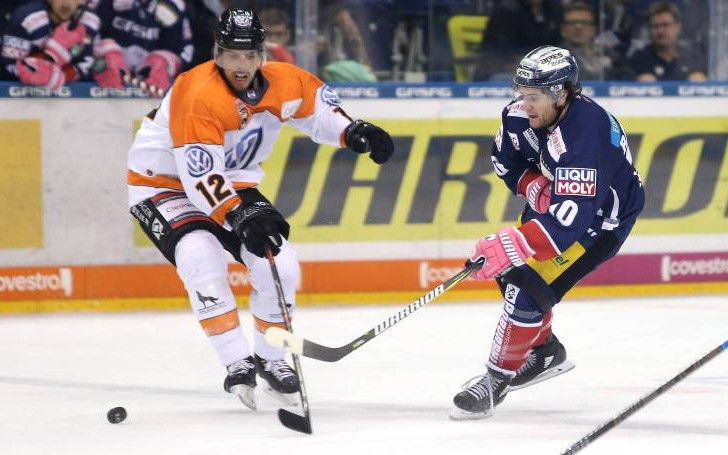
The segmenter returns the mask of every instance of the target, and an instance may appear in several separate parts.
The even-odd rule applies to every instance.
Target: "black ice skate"
[[[255,362],[257,370],[257,374],[265,381],[267,385],[264,390],[272,396],[286,404],[293,405],[297,404],[296,395],[300,389],[299,379],[293,369],[282,359],[281,360],[269,361],[255,355]]]
[[[530,350],[525,362],[517,371],[515,378],[511,382],[511,390],[516,390],[533,385],[567,372],[574,368],[575,364],[568,360],[565,348],[559,341],[555,335],[550,334],[547,339],[546,343]]]
[[[480,419],[490,417],[493,413],[493,409],[502,402],[508,392],[512,377],[489,368],[487,372],[483,375],[472,378],[463,385],[463,391],[459,393],[454,397],[453,401],[456,407],[451,412],[449,417],[453,420],[459,420]],[[477,382],[472,383],[474,379],[478,379]]]
[[[227,367],[228,374],[224,382],[224,388],[226,392],[236,394],[242,403],[249,408],[253,410],[257,410],[255,401],[254,392],[256,385],[256,367],[252,355],[246,358],[235,362]]]

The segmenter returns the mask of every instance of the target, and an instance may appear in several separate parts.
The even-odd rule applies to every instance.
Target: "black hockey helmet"
[[[218,47],[226,49],[253,50],[263,51],[263,44],[265,37],[265,32],[257,15],[251,9],[242,9],[235,8],[231,9],[227,9],[221,16],[217,30],[215,34],[215,42]]]
[[[516,74],[513,80],[513,87],[516,92],[521,87],[539,88],[556,98],[563,90],[567,90],[568,98],[572,98],[581,91],[578,81],[578,66],[575,58],[568,50],[554,46],[546,45],[537,48],[529,52],[520,62],[516,70]]]

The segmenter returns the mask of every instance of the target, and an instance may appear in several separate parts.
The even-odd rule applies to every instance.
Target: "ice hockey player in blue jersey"
[[[1,55],[5,72],[10,78],[18,80],[26,85],[41,86],[56,90],[66,83],[89,78],[93,58],[91,54],[91,44],[99,29],[100,21],[96,14],[84,8],[81,0],[35,0],[18,6],[3,27]]]
[[[179,73],[187,69],[192,61],[193,53],[192,34],[190,24],[186,14],[184,0],[97,0],[93,8],[102,20],[101,40],[94,46],[94,55],[96,59],[93,70],[95,82],[104,87],[121,88],[125,85],[124,74],[148,85],[166,91]]]
[[[517,226],[508,226],[478,241],[469,261],[486,258],[485,265],[471,276],[477,279],[496,279],[504,299],[504,309],[497,326],[484,373],[465,384],[463,390],[455,396],[451,418],[457,420],[489,417],[509,391],[532,385],[570,370],[574,365],[567,359],[566,350],[551,330],[552,309],[573,286],[602,263],[615,255],[629,234],[644,204],[644,191],[638,174],[634,167],[626,136],[615,117],[581,92],[576,61],[567,50],[551,46],[542,46],[528,53],[519,63],[513,83],[515,98],[502,112],[502,125],[493,141],[492,158],[495,171],[513,193],[525,197],[527,202]]]

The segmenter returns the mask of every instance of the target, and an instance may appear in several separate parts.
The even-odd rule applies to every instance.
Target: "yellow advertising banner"
[[[295,242],[375,241],[464,239],[475,238],[516,220],[524,202],[512,196],[494,173],[490,158],[492,139],[500,120],[391,120],[380,122],[394,137],[396,148],[395,157],[383,167],[377,166],[364,156],[326,146],[319,146],[290,128],[284,130],[271,157],[264,165],[267,176],[260,188],[290,221]],[[722,117],[694,118],[621,118],[629,137],[631,150],[646,189],[647,203],[635,230],[637,234],[683,234],[728,233],[728,162],[727,158],[728,119]]]
[[[2,202],[0,206],[0,249],[39,248],[43,247],[43,218],[41,152],[41,129],[39,120],[0,120],[1,155],[0,164],[0,193]]]

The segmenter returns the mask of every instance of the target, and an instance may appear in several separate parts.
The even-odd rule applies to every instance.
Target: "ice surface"
[[[200,454],[223,453],[292,455],[315,454],[557,454],[728,338],[728,296],[585,301],[568,299],[555,309],[554,329],[577,366],[572,372],[527,389],[512,392],[491,420],[452,422],[447,417],[452,398],[465,380],[481,371],[501,308],[497,302],[433,303],[336,364],[303,359],[304,376],[309,392],[314,435],[308,436],[285,429],[276,418],[278,404],[259,390],[256,414],[222,391],[224,371],[191,312],[0,316],[0,454]],[[728,454],[728,353],[724,353],[581,451],[586,454]],[[399,305],[299,307],[294,323],[296,331],[315,341],[332,346],[343,345],[398,310]],[[124,405],[130,415],[123,424],[113,425],[105,421],[108,408]],[[252,327],[247,311],[243,311],[245,328]]]

